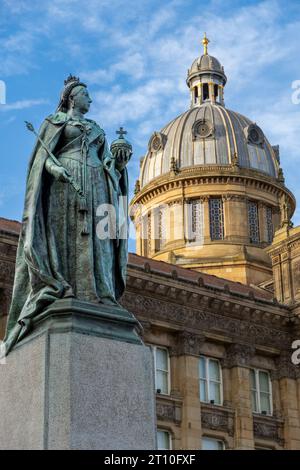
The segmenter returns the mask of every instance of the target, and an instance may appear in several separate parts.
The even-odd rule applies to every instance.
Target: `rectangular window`
[[[172,448],[172,444],[171,435],[168,431],[159,429],[157,431],[157,449],[160,450],[171,450]]]
[[[211,240],[220,240],[224,239],[224,226],[223,207],[222,198],[209,198],[210,224],[210,230]]]
[[[202,439],[202,450],[224,450],[225,446],[224,445],[224,441],[212,438],[204,437]]]
[[[273,220],[273,212],[271,207],[265,207],[265,211],[266,223],[265,221],[266,227],[266,236],[267,242],[271,244],[273,240],[274,235]]]
[[[251,369],[250,372],[251,400],[252,398],[252,409],[254,413],[259,413],[267,415],[272,415],[272,390],[270,376],[268,372],[256,369]]]
[[[260,243],[259,228],[258,207],[257,203],[252,201],[248,201],[248,215],[249,233],[250,243]]]
[[[166,348],[155,346],[151,346],[154,356],[155,380],[155,388],[158,393],[162,394],[169,395],[170,391],[170,361],[168,351]]]
[[[160,248],[161,248],[165,245],[167,237],[166,234],[166,212],[167,208],[164,207],[159,209],[159,232]]]
[[[149,213],[142,217],[142,239],[143,249],[142,253],[144,257],[149,257],[151,253],[151,212],[149,212]]]
[[[169,206],[167,205],[162,205],[162,206],[155,208],[155,251],[159,251],[163,249],[164,246],[167,241],[167,228],[168,228],[167,224],[169,224]]]
[[[202,245],[204,240],[204,214],[202,201],[198,199],[193,199],[190,203],[186,204],[186,218],[187,222],[186,226],[187,230],[186,236],[187,240],[191,243],[196,243]]]
[[[217,359],[209,358],[202,355],[199,359],[199,379],[200,397],[200,401],[214,404],[221,405],[223,400],[222,381],[222,373],[220,364]]]

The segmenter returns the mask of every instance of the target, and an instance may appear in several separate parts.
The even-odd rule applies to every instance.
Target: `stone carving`
[[[162,402],[158,400],[156,406],[156,408],[157,418],[161,420],[172,421],[178,424],[181,422],[181,406],[173,402],[174,403],[162,403]]]
[[[263,132],[260,128],[260,127],[255,124],[250,124],[246,129],[246,134],[248,142],[248,143],[261,146],[264,144],[265,138]]]
[[[207,138],[212,136],[214,131],[214,127],[212,123],[209,120],[205,119],[201,119],[196,121],[193,125],[192,132],[193,140],[195,140],[201,138]]]
[[[285,331],[262,325],[258,323],[256,324],[236,318],[232,318],[225,316],[223,312],[218,314],[206,310],[206,307],[201,304],[201,308],[190,306],[181,305],[155,298],[144,296],[137,293],[132,293],[127,290],[122,298],[122,304],[134,313],[146,317],[151,313],[151,318],[166,321],[181,326],[185,325],[189,328],[204,329],[222,331],[226,334],[239,341],[243,338],[247,342],[273,346],[283,348],[290,344]]]
[[[229,436],[234,436],[234,417],[233,413],[222,410],[218,410],[214,407],[213,409],[204,408],[202,406],[201,411],[201,417],[202,427],[208,429],[214,430],[223,431],[229,434]]]
[[[150,139],[149,144],[149,149],[150,151],[155,153],[159,151],[159,150],[163,150],[165,146],[167,138],[165,135],[159,132],[154,132]]]
[[[300,378],[300,369],[299,365],[293,365],[291,358],[292,354],[292,350],[284,350],[286,351],[281,351],[280,355],[275,361],[275,370],[271,373],[272,379],[277,379],[288,378],[295,379]]]
[[[248,367],[252,356],[255,354],[255,346],[247,344],[236,343],[230,345],[226,350],[226,356],[222,361],[224,367],[231,368],[236,366],[243,367]]]
[[[201,352],[201,348],[205,340],[205,335],[199,335],[186,331],[176,334],[176,344],[170,348],[170,355],[190,355],[199,356]]]
[[[283,445],[283,441],[281,437],[282,425],[281,425],[276,422],[270,422],[269,419],[265,419],[261,417],[254,417],[253,428],[254,436],[266,439],[274,440]]]

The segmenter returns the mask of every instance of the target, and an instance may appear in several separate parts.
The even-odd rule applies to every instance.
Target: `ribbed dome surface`
[[[152,136],[149,143],[149,149],[142,163],[140,179],[142,187],[154,179],[170,171],[173,156],[179,169],[202,165],[230,165],[237,154],[239,167],[254,169],[270,176],[276,178],[278,165],[273,149],[260,129],[252,121],[238,113],[231,111],[220,105],[209,103],[205,103],[200,106],[191,109],[174,119],[159,132]],[[159,138],[161,143],[159,146]]]
[[[223,72],[222,67],[219,61],[214,57],[207,54],[201,56],[194,60],[191,67],[189,71],[190,74],[196,72],[200,70],[201,71],[211,70],[212,71]]]

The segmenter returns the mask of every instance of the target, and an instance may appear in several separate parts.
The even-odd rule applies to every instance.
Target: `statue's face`
[[[72,102],[73,100],[73,108],[78,110],[79,111],[84,114],[88,112],[92,101],[89,95],[87,88],[82,86],[78,86],[73,89],[70,98]]]

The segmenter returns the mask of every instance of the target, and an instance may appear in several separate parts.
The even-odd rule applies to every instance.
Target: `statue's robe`
[[[14,286],[5,339],[6,353],[30,331],[33,319],[53,302],[64,297],[72,285],[64,276],[63,269],[55,262],[60,256],[56,245],[73,247],[80,242],[78,231],[72,233],[72,228],[58,226],[74,211],[77,196],[70,184],[56,181],[49,174],[45,168],[45,163],[49,155],[37,139],[37,141],[30,160],[27,179],[23,221],[17,253]],[[79,247],[80,257],[86,265],[84,269],[74,261],[74,269],[82,269],[82,276],[93,276],[95,266],[101,267],[103,274],[101,282],[107,278],[108,283],[113,276],[114,297],[118,300],[124,291],[127,261],[127,235],[118,238],[118,231],[114,240],[101,240],[96,236],[95,213],[94,207],[89,213],[89,225],[90,235],[80,236],[87,247],[85,252],[84,244]],[[95,133],[103,133],[104,141],[98,152],[99,159],[102,163],[101,183],[107,197],[105,202],[114,206],[118,224],[119,208],[119,195],[124,196],[127,203],[128,193],[128,176],[126,168],[120,172],[115,167],[115,161],[108,147],[103,131],[94,121],[86,120],[90,122],[93,128],[89,140],[96,137]],[[39,135],[51,152],[55,154],[59,140],[68,121],[66,113],[59,112],[48,117],[41,126]],[[48,219],[55,196],[55,186],[69,199],[66,206],[58,201],[54,202],[58,217],[52,211],[53,219]],[[99,259],[100,255],[109,256],[113,249],[114,268],[112,273],[109,259]],[[102,243],[109,243],[109,251],[101,252]],[[74,215],[78,224],[83,223],[77,211]],[[90,300],[79,294],[77,290],[73,295],[84,300]],[[98,248],[95,253],[92,252],[96,243]],[[109,272],[103,271],[107,263]],[[58,233],[62,230],[68,231],[67,234]],[[92,236],[94,245],[88,241]],[[97,185],[97,181],[87,182]],[[80,283],[77,276],[77,288]],[[72,258],[68,255],[67,262]],[[73,267],[68,268],[73,271]]]

